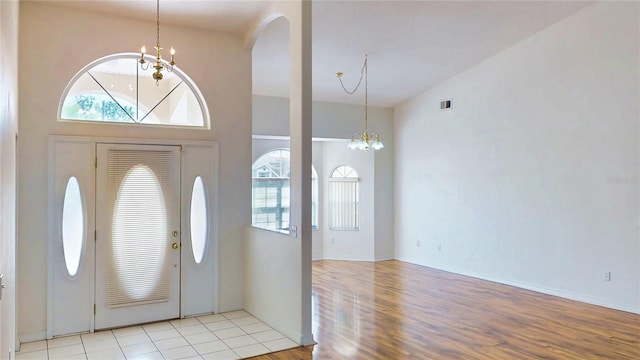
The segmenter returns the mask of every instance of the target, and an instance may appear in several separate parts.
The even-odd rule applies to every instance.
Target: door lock
[[[179,236],[179,232],[176,230],[174,230],[172,234],[174,236],[172,237],[177,237]]]
[[[174,249],[178,249],[179,248],[179,244],[176,242],[175,241],[172,245],[173,250]]]

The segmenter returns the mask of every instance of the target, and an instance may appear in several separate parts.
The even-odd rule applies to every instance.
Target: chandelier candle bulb
[[[171,59],[166,68],[164,64],[163,66],[163,61],[161,53],[162,48],[160,45],[160,31],[159,8],[159,0],[157,0],[156,15],[156,45],[154,48],[156,52],[156,58],[155,65],[152,67],[157,70],[152,74],[152,78],[156,81],[156,85],[159,86],[159,81],[163,79],[162,71],[165,70],[168,72],[172,72],[175,64],[174,58],[175,52],[174,48],[172,46],[170,51]],[[148,70],[150,66],[150,63],[145,62],[144,58],[146,51],[146,47],[142,45],[140,60],[138,61],[140,64],[140,68],[144,71]]]

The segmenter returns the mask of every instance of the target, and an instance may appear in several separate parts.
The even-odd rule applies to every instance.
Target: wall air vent
[[[446,99],[448,100],[442,100],[440,103],[440,109],[442,110],[446,110],[451,109],[451,99]]]

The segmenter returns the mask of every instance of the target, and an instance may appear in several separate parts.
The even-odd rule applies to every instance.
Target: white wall
[[[394,115],[395,135],[396,257],[401,260],[488,279],[624,310],[640,312],[639,165],[639,10],[637,2],[604,2],[592,5],[420,95],[397,108]],[[452,97],[453,110],[439,111],[439,100]],[[602,275],[611,271],[611,282],[605,282]]]
[[[301,280],[301,262],[297,261],[301,250],[300,239],[289,235],[267,230],[246,226],[244,262],[246,266],[245,281],[245,309],[253,315],[265,322],[292,340],[301,339],[302,335],[299,331],[301,318],[294,310],[299,307],[300,298],[284,295],[299,292],[299,284]]]
[[[49,134],[133,138],[204,140],[216,140],[219,145],[220,164],[219,203],[220,212],[219,243],[219,312],[243,308],[244,299],[243,274],[243,228],[250,220],[251,108],[251,53],[244,49],[240,38],[212,32],[162,25],[162,42],[176,47],[176,63],[199,87],[207,103],[211,117],[212,130],[69,123],[57,121],[58,104],[63,90],[73,75],[89,62],[109,54],[135,51],[143,44],[153,42],[153,31],[155,24],[56,7],[38,2],[22,2],[20,12],[20,66],[19,70],[20,100],[19,188],[18,259],[20,291],[18,301],[19,320],[18,329],[22,339],[42,339],[46,325],[46,300],[47,138]]]
[[[363,214],[367,227],[358,232],[328,232],[327,223],[322,219],[327,217],[326,209],[322,209],[320,223],[322,234],[314,233],[314,243],[313,259],[323,258],[359,260],[381,260],[393,258],[394,199],[393,194],[393,164],[394,158],[393,109],[369,107],[369,130],[379,133],[385,146],[383,150],[366,152],[348,150],[345,142],[323,141],[321,146],[314,142],[313,153],[313,162],[319,173],[321,188],[320,198],[326,205],[326,180],[332,171],[346,159],[358,163],[357,172],[367,174],[367,179],[361,189],[362,198],[367,206],[361,205],[365,212],[372,210],[371,214]],[[313,102],[313,138],[336,139],[348,139],[354,133],[363,131],[364,122],[364,106],[320,102]],[[253,95],[253,135],[284,136],[288,134],[288,112],[289,100],[285,98],[258,96]],[[347,238],[353,235],[353,244],[347,245],[350,241],[340,243],[336,246],[330,242],[333,238]],[[362,249],[363,241],[360,237],[368,237],[371,247],[366,246]],[[318,235],[322,235],[322,241],[318,242]],[[318,164],[322,164],[322,169],[318,169]]]
[[[284,148],[289,149],[291,143],[287,140],[271,139],[259,139],[254,138],[252,146],[252,163],[256,161],[259,157],[272,150]],[[314,141],[312,145],[312,163],[315,168],[318,175],[319,185],[318,194],[318,198],[322,200],[323,190],[320,184],[321,184],[324,175],[322,165],[322,152],[323,144],[322,142]],[[323,259],[322,250],[322,228],[318,226],[318,229],[312,231],[312,260]],[[318,221],[321,225],[324,219],[323,218],[320,206],[319,211],[320,212]]]
[[[389,134],[384,137],[384,149],[374,152],[374,172],[373,176],[375,181],[373,191],[374,211],[375,225],[374,223],[375,243],[374,256],[375,260],[388,260],[394,258],[394,229],[395,225],[394,220],[395,205],[394,194],[394,159],[395,147],[393,131],[394,126],[393,121],[381,121],[377,123],[375,130],[382,134]]]
[[[350,138],[354,133],[363,131],[364,123],[364,106],[314,101],[313,106],[313,138],[344,139]],[[289,122],[289,99],[285,98],[253,95],[253,135],[288,136],[289,132],[288,126]],[[369,106],[368,111],[369,130],[380,134],[382,141],[386,144],[391,142],[393,137],[393,110],[389,108],[382,108]],[[393,154],[393,149],[390,145],[384,149]]]
[[[15,227],[16,213],[16,140],[18,125],[18,80],[17,76],[18,56],[18,21],[19,3],[15,1],[0,1],[0,273],[4,273],[4,283],[6,287],[2,292],[2,299],[0,303],[0,359],[10,359],[14,358],[16,338],[16,242],[16,231]]]
[[[324,204],[328,204],[328,183],[327,179],[338,166],[346,165],[355,169],[359,177],[359,231],[338,231],[329,229],[328,220],[322,224],[324,234],[323,253],[325,259],[371,261],[375,260],[375,226],[376,222],[374,208],[375,201],[374,154],[358,150],[350,150],[347,146],[348,141],[325,142],[324,148],[323,167],[326,171],[325,181],[322,182],[324,195],[323,200]],[[323,210],[324,219],[329,219],[328,213],[329,209],[326,205]]]

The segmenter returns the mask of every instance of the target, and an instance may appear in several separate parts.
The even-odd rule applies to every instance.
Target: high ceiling
[[[395,106],[551,25],[590,4],[585,1],[315,1],[313,7],[313,100],[362,104],[364,95],[361,91],[351,96],[345,94],[335,76],[339,70],[345,73],[343,79],[347,87],[352,88],[358,80],[365,53],[369,55],[369,101],[371,105],[389,107]],[[269,1],[160,0],[161,22],[208,29],[242,35],[268,6]],[[286,20],[280,19],[270,25],[258,39],[253,51],[253,63],[254,94],[287,97],[289,76],[288,25]],[[51,3],[152,21],[155,15],[155,0],[95,0],[73,1],[46,0]]]

